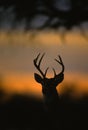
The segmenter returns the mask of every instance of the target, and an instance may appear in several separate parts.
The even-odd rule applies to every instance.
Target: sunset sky
[[[46,69],[47,66],[51,67],[50,68],[48,72],[47,77],[53,77],[53,73],[52,68],[53,66],[58,74],[61,70],[61,66],[57,64],[53,59],[57,58],[58,54],[62,57],[65,67],[65,77],[62,86],[58,87],[60,92],[65,89],[63,87],[66,83],[69,84],[74,84],[76,85],[75,92],[79,95],[83,93],[88,93],[88,44],[88,40],[83,37],[80,33],[79,30],[67,32],[66,33],[64,38],[65,40],[63,41],[60,36],[60,31],[48,30],[43,31],[27,32],[17,30],[15,31],[11,30],[9,33],[5,31],[1,31],[0,34],[0,79],[3,87],[1,89],[5,90],[6,93],[11,93],[9,94],[16,93],[25,93],[31,95],[37,96],[41,96],[42,95],[41,90],[41,85],[37,83],[34,79],[34,72],[38,72],[37,71],[33,65],[33,60],[37,55],[40,51],[41,55],[44,51],[46,54],[41,65],[42,70]]]
[[[64,80],[60,86],[61,87],[57,87],[58,91],[61,93],[66,90],[70,88],[69,87],[73,89],[73,90],[75,94],[73,95],[79,96],[85,93],[88,94],[88,38],[88,21],[87,15],[83,15],[81,16],[85,19],[84,20],[80,18],[81,22],[78,18],[76,20],[75,14],[75,10],[77,7],[81,7],[82,2],[81,4],[78,0],[78,3],[74,2],[74,3],[73,7],[70,0],[57,0],[53,1],[54,3],[50,3],[49,6],[42,1],[41,2],[37,1],[34,0],[35,4],[34,5],[31,1],[30,6],[33,5],[33,9],[28,6],[26,2],[25,1],[25,7],[23,2],[21,7],[17,0],[16,3],[9,1],[9,5],[6,1],[1,1],[0,12],[0,86],[2,91],[3,89],[5,93],[8,94],[18,93],[32,95],[37,97],[41,97],[42,96],[41,89],[42,89],[40,84],[36,83],[34,79],[34,72],[40,73],[36,70],[36,69],[33,64],[33,60],[38,54],[39,53],[43,54],[45,52],[46,54],[42,62],[41,67],[43,71],[49,66],[49,71],[48,69],[47,77],[53,77],[53,74],[52,67],[55,68],[55,69],[58,74],[61,70],[61,66],[57,64],[54,59],[59,57],[57,56],[59,55],[61,56],[65,66],[65,73],[64,71],[65,76]],[[36,29],[43,26],[51,19],[49,27],[40,30]],[[51,26],[56,25],[58,22],[58,26],[56,29],[48,28]],[[70,11],[73,11],[74,16],[70,18],[71,17],[68,17],[70,13],[73,13]],[[49,14],[45,14],[41,13],[41,11],[50,12]],[[63,16],[64,17],[59,17],[58,13],[62,12]],[[83,12],[87,12],[88,10],[83,7]],[[33,15],[31,12],[31,11],[35,11]],[[80,10],[77,11],[79,11],[77,15],[80,14]],[[72,20],[74,20],[71,25],[71,19]],[[52,12],[56,11],[57,15],[54,14],[55,12]],[[23,9],[24,7],[25,11],[23,13]],[[67,17],[65,17],[65,12],[67,15]],[[85,3],[86,7],[88,6]],[[36,14],[36,10],[38,11]],[[53,7],[53,11],[52,10],[51,10]],[[28,20],[29,17],[29,22]],[[73,85],[74,87],[72,88]]]

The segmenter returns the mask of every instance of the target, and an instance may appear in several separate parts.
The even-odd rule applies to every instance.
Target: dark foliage
[[[88,124],[87,120],[88,116],[88,98],[86,98],[86,97],[80,100],[72,100],[65,97],[62,97],[60,101],[59,100],[59,105],[56,111],[47,111],[44,109],[44,105],[42,101],[43,100],[37,100],[32,98],[26,97],[28,96],[14,95],[12,99],[6,102],[4,102],[0,103],[0,130],[21,130],[46,130],[44,129],[49,130],[53,129],[57,130],[67,130],[65,129],[72,130],[77,130],[82,128],[83,129],[88,129]]]
[[[57,28],[61,26],[63,26],[67,29],[69,30],[70,29],[74,26],[80,26],[81,23],[86,21],[87,23],[88,19],[88,0],[69,0],[68,5],[69,3],[69,9],[65,10],[64,8],[60,8],[56,6],[54,6],[56,1],[58,0],[29,0],[30,1],[26,0],[24,1],[12,0],[8,0],[8,3],[7,0],[0,0],[0,6],[5,6],[3,7],[7,8],[11,6],[14,6],[15,8],[16,13],[17,17],[17,21],[19,18],[19,20],[25,17],[27,20],[29,27],[30,28],[31,28],[30,23],[34,16],[39,15],[43,15],[48,16],[48,19],[41,28],[37,28],[39,29],[43,29],[47,27],[53,28]],[[52,22],[56,19],[57,19],[56,22]]]

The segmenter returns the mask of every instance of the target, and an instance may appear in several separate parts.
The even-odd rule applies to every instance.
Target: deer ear
[[[42,83],[42,77],[36,73],[34,73],[34,77],[35,79],[38,83]]]

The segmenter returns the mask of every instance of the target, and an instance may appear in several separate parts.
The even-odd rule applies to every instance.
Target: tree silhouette
[[[75,26],[80,28],[81,32],[81,34],[85,36],[84,26],[83,28],[82,24],[84,23],[88,23],[88,1],[86,0],[47,0],[33,0],[28,2],[27,0],[19,2],[16,0],[12,0],[14,1],[9,0],[8,2],[5,0],[1,0],[0,2],[0,6],[4,6],[5,9],[9,8],[10,6],[14,6],[16,14],[16,19],[19,21],[23,19],[24,17],[27,20],[25,29],[27,30],[32,29],[43,29],[47,28],[54,29],[58,29],[63,26],[66,30],[70,30]],[[34,24],[37,23],[40,25],[36,27],[35,28]],[[21,7],[20,5],[21,3]],[[64,33],[63,34],[64,36]]]
[[[42,15],[46,15],[50,18],[49,19],[45,25],[42,27],[46,27],[47,26],[55,28],[60,26],[62,25],[66,27],[68,29],[70,29],[72,26],[77,25],[81,25],[79,24],[85,21],[88,21],[88,1],[86,0],[47,0],[49,1],[45,0],[33,0],[28,3],[28,1],[27,0],[23,1],[21,1],[21,5],[20,7],[20,2],[16,1],[18,0],[13,1],[9,0],[8,2],[5,0],[1,0],[0,3],[0,5],[6,7],[4,8],[8,8],[10,6],[14,6],[17,13],[17,16],[22,17],[26,17],[28,20],[29,23],[32,17],[33,19],[33,16],[41,14]],[[58,20],[58,21],[52,24],[51,24],[50,20],[51,21],[55,18],[59,19]]]

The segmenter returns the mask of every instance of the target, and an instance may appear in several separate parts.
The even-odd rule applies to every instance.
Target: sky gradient
[[[58,57],[58,53],[62,57],[65,67],[65,78],[62,84],[60,85],[64,86],[67,82],[67,84],[76,84],[75,92],[80,95],[80,94],[84,93],[88,93],[88,78],[87,80],[88,74],[88,40],[83,37],[78,30],[69,32],[67,32],[65,36],[64,41],[61,38],[60,32],[52,30],[47,30],[45,31],[37,31],[33,32],[27,31],[29,32],[19,31],[10,31],[9,33],[5,31],[1,31],[0,34],[0,77],[1,81],[3,84],[2,86],[6,93],[11,93],[9,94],[16,93],[24,93],[37,96],[41,96],[41,85],[37,84],[34,79],[34,72],[37,72],[33,65],[33,60],[40,51],[41,55],[44,51],[46,54],[42,62],[41,68],[44,70],[49,66],[50,68],[47,75],[49,77],[53,77],[53,73],[52,68],[53,66],[58,74],[59,73],[61,69],[60,65],[59,65],[53,60]],[[61,91],[65,89],[62,87],[57,87],[59,88],[59,92],[63,92]]]

